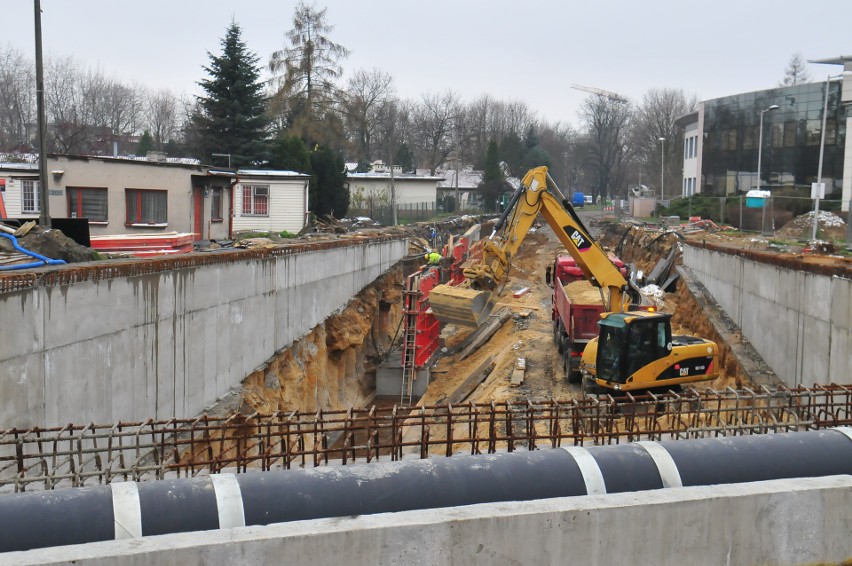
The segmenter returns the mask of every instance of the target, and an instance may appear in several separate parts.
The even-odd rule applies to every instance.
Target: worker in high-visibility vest
[[[433,251],[425,254],[424,258],[427,262],[428,265],[432,265],[436,266],[440,264],[442,257],[439,253]]]

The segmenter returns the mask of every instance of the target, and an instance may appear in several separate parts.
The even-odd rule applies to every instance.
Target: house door
[[[200,240],[204,238],[203,230],[204,222],[203,212],[204,194],[204,189],[201,187],[193,187],[193,226],[194,240]]]

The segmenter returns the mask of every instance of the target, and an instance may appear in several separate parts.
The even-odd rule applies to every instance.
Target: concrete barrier
[[[362,289],[407,254],[407,240],[358,241],[306,252],[242,259],[235,255],[209,262],[125,277],[92,278],[67,284],[47,284],[0,294],[0,318],[5,326],[0,344],[0,426],[5,427],[54,426],[70,422],[109,422],[190,417],[198,414],[281,348],[286,347],[345,304]]]
[[[606,565],[627,563],[689,565],[838,563],[852,559],[852,475],[701,487],[674,488],[653,491],[492,504],[291,523],[181,534],[0,554],[0,563],[19,566],[41,564],[70,564],[92,566],[120,563],[124,565],[245,564],[423,564],[427,565],[562,564]]]
[[[753,260],[748,258],[692,246],[683,246],[683,262],[737,325],[756,350],[784,383],[789,386],[835,383],[852,385],[852,281],[844,278],[794,270]]]

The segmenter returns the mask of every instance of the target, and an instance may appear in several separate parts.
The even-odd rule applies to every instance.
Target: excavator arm
[[[545,220],[588,279],[596,286],[602,288],[606,311],[623,313],[632,294],[630,284],[612,263],[604,251],[591,235],[570,204],[561,194],[548,175],[547,168],[542,166],[531,170],[526,174],[503,214],[498,221],[490,238],[484,242],[482,260],[464,269],[466,281],[460,286],[441,285],[432,290],[429,297],[433,313],[440,321],[478,327],[487,317],[495,303],[495,292],[506,282],[511,261],[539,215]],[[548,179],[553,190],[558,196],[548,190]]]

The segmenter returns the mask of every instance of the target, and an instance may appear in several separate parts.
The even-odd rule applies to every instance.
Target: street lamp
[[[824,194],[822,194],[822,172],[824,152],[827,117],[827,110],[829,93],[830,81],[835,79],[842,78],[847,72],[836,75],[827,77],[825,86],[824,101],[820,147],[817,181],[811,195],[815,200],[812,234],[811,240],[816,240],[818,224],[819,202],[820,198],[824,198]]]
[[[761,170],[762,148],[763,122],[764,113],[778,109],[779,105],[771,105],[765,109],[761,110],[759,124],[758,160],[757,167],[757,189],[760,190],[761,182]],[[762,202],[762,216],[761,233],[765,233],[765,212],[766,202],[764,198]]]
[[[661,136],[658,140],[661,144],[661,194],[662,200],[665,200],[664,181],[664,162],[665,146],[665,142],[666,138]]]

